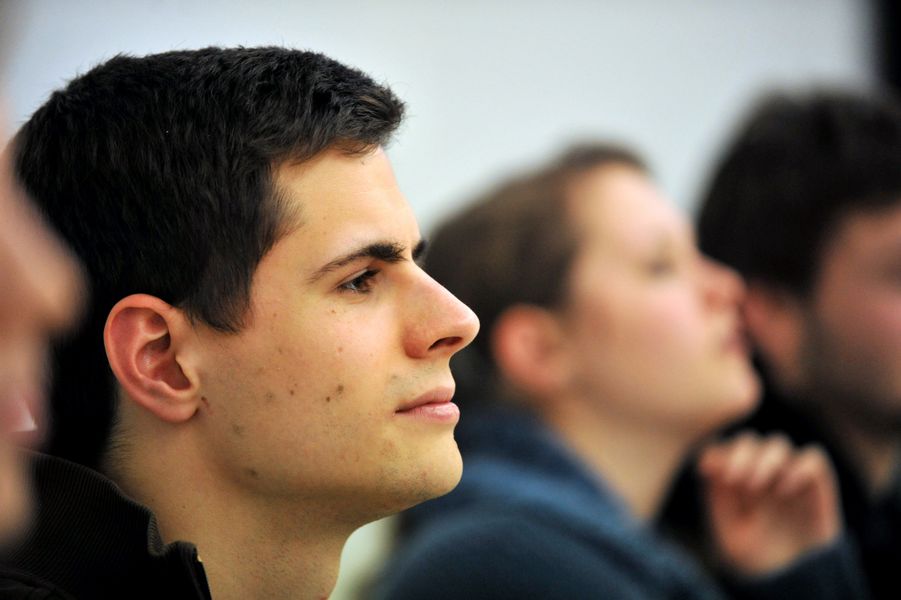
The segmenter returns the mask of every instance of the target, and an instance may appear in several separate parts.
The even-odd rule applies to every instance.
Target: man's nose
[[[479,330],[479,322],[474,312],[461,302],[446,289],[422,271],[422,281],[416,289],[417,297],[411,302],[417,306],[417,310],[411,312],[405,344],[405,349],[408,355],[415,358],[423,358],[435,356],[451,356],[472,342]]]

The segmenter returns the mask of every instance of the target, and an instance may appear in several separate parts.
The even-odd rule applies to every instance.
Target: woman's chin
[[[728,400],[723,403],[722,421],[718,428],[726,427],[749,416],[758,407],[761,396],[761,383],[756,373],[749,368],[744,372],[736,376],[734,384],[730,386]]]

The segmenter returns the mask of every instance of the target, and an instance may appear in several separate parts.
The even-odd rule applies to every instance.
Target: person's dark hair
[[[472,202],[462,211],[439,225],[432,233],[423,265],[427,272],[473,310],[480,319],[482,332],[471,345],[454,358],[459,391],[456,397],[469,405],[494,395],[489,393],[468,394],[468,387],[472,385],[484,391],[487,383],[496,377],[491,348],[491,334],[497,319],[506,309],[518,304],[528,304],[548,308],[558,308],[564,300],[569,269],[577,249],[578,241],[570,224],[566,204],[570,184],[579,175],[603,166],[621,164],[646,172],[643,162],[628,150],[610,145],[584,144],[570,148],[548,165],[505,182]]]
[[[817,281],[821,253],[835,227],[850,213],[880,209],[901,203],[901,109],[894,99],[883,97],[865,97],[837,92],[820,92],[807,96],[795,97],[784,95],[769,96],[758,104],[714,171],[714,176],[700,207],[698,230],[700,250],[729,265],[750,280],[757,280],[805,297]]]
[[[116,405],[113,381],[102,343],[102,328],[110,309],[119,299],[134,293],[148,293],[184,310],[189,317],[223,332],[239,332],[248,309],[253,274],[261,258],[285,232],[301,223],[303,210],[291,211],[274,183],[273,170],[281,164],[303,162],[332,147],[355,155],[385,144],[402,119],[404,105],[392,92],[360,72],[317,53],[270,47],[177,51],[143,57],[118,56],[76,78],[50,98],[17,133],[14,144],[17,172],[28,192],[85,264],[91,287],[90,316],[77,336],[58,350],[56,382],[51,397],[53,425],[47,451],[95,467],[106,446]]]

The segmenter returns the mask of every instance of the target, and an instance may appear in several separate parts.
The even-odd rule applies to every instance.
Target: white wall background
[[[772,86],[806,87],[813,83],[873,86],[871,10],[866,0],[386,0],[381,1],[211,0],[32,0],[19,3],[19,37],[6,52],[6,88],[13,129],[68,78],[119,52],[142,53],[208,45],[280,44],[315,49],[358,67],[392,86],[409,104],[409,118],[390,151],[400,183],[426,229],[459,202],[510,171],[543,159],[568,141],[600,135],[634,145],[648,157],[665,189],[682,205],[691,208],[713,157],[752,98]],[[384,529],[372,528],[356,535],[345,565],[348,573],[377,553]],[[333,597],[346,597],[345,581]]]
[[[52,90],[74,75],[119,52],[141,53],[214,44],[235,45],[280,44],[319,50],[360,68],[389,84],[409,103],[409,118],[391,150],[399,180],[426,229],[455,203],[514,169],[538,161],[570,140],[602,135],[633,144],[647,156],[665,189],[684,206],[691,206],[710,160],[751,97],[772,85],[804,86],[816,81],[870,86],[874,79],[870,61],[872,36],[867,0],[387,0],[380,1],[212,0],[32,0],[21,3],[20,34],[6,66],[12,126],[24,120]]]

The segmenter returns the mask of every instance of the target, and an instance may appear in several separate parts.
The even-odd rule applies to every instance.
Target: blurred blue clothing
[[[408,535],[380,581],[376,596],[384,599],[557,598],[713,599],[723,597],[721,591],[687,556],[658,537],[651,529],[634,518],[617,496],[541,424],[521,413],[499,412],[468,419],[458,430],[458,440],[465,460],[461,484],[449,495],[413,508],[404,515]],[[793,597],[840,598],[860,597],[855,562],[845,546],[839,545],[776,577],[735,583],[732,593],[753,598]]]

